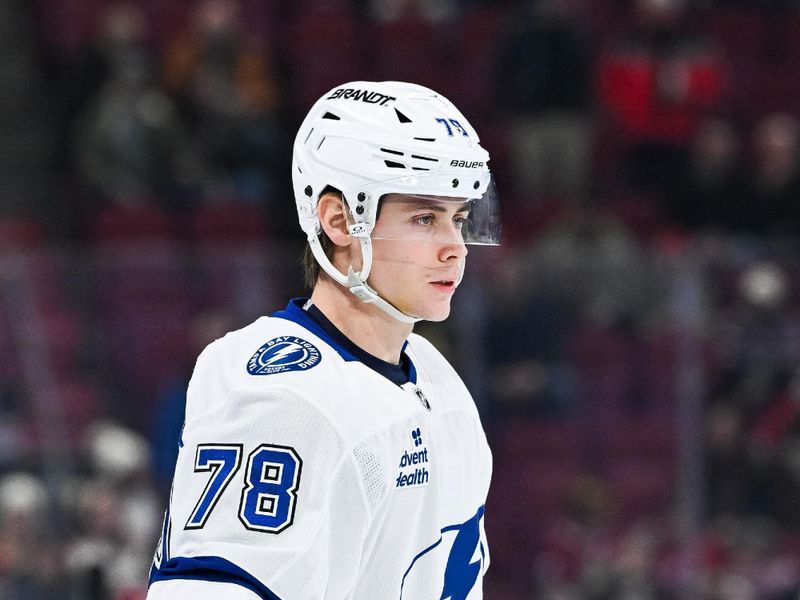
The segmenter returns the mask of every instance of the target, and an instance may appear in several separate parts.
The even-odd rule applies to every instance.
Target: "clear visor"
[[[501,229],[497,193],[493,182],[490,178],[483,190],[478,190],[474,196],[460,197],[446,195],[397,192],[383,194],[380,199],[377,219],[371,235],[372,240],[403,240],[444,244],[457,243],[494,246],[499,245]]]

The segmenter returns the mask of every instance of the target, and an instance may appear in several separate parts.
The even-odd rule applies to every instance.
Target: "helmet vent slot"
[[[431,142],[435,142],[436,141],[435,138],[429,138],[417,137],[412,138],[419,141]]]
[[[398,119],[400,123],[408,123],[412,122],[412,120],[396,108],[395,107],[395,111]]]
[[[322,118],[325,119],[336,120],[340,120],[342,119],[338,116],[330,112],[326,112],[323,116]]]
[[[412,158],[422,160],[434,162],[438,162],[438,159],[430,157],[421,156],[417,155],[412,155]]]
[[[387,153],[395,155],[403,156],[405,154],[404,153],[400,151],[383,148],[381,148],[381,151]]]
[[[403,164],[398,162],[386,160],[384,162],[386,166],[390,168],[395,168],[404,169],[407,167]]]

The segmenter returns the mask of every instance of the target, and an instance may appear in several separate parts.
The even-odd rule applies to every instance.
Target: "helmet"
[[[467,120],[450,101],[428,88],[403,82],[351,82],[336,87],[316,102],[300,127],[293,146],[292,178],[300,225],[321,268],[365,302],[373,303],[401,322],[416,322],[418,318],[403,313],[381,298],[367,283],[372,261],[371,234],[375,224],[380,199],[388,193],[471,201],[469,226],[464,233],[463,243],[496,245],[499,241],[499,222],[494,185],[488,166],[489,154],[480,146],[478,136]],[[317,212],[317,200],[328,185],[340,191],[351,215],[349,233],[360,241],[364,263],[358,273],[351,268],[346,275],[335,268],[325,254],[319,242],[321,227]]]

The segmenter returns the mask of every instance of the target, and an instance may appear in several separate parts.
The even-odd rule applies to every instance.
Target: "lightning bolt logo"
[[[400,593],[400,599],[419,597],[416,590],[403,590],[406,580],[418,564],[426,560],[426,556],[431,556],[436,553],[447,552],[446,566],[443,575],[442,591],[437,600],[466,600],[476,586],[485,558],[485,551],[481,538],[481,529],[480,525],[485,510],[482,505],[472,518],[463,523],[442,528],[440,539],[417,555],[404,575]]]
[[[322,358],[318,348],[309,342],[299,338],[288,336],[282,336],[273,339],[261,346],[249,360],[247,366],[248,373],[252,375],[269,375],[288,371],[307,370],[317,365]]]
[[[305,352],[303,348],[297,344],[289,342],[283,347],[282,347],[269,357],[266,361],[262,363],[265,366],[271,366],[279,362],[291,362],[282,360],[298,352],[303,353]]]
[[[444,584],[440,600],[465,600],[474,586],[481,568],[482,561],[480,556],[473,560],[480,541],[480,535],[477,520],[473,519],[463,524],[459,529],[449,555],[445,573]]]

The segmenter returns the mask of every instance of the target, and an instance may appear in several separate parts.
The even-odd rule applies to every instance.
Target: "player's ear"
[[[317,209],[320,223],[323,230],[330,240],[337,246],[350,246],[352,239],[347,229],[347,208],[343,199],[335,194],[325,192],[319,200]]]

